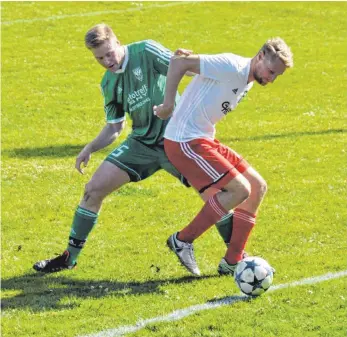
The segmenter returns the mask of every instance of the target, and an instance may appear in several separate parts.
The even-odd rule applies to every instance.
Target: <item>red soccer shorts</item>
[[[171,162],[189,182],[189,183],[201,193],[211,186],[218,189],[222,189],[227,183],[236,177],[239,173],[243,173],[250,165],[237,153],[228,147],[222,144],[218,140],[202,139],[197,139],[187,142],[174,142],[165,138],[164,144],[166,154]]]

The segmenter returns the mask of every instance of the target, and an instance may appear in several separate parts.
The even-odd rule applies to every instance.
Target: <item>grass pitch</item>
[[[347,2],[196,2],[192,3],[138,2],[1,2],[2,132],[2,335],[8,337],[28,336],[63,337],[81,336],[125,325],[135,325],[138,320],[167,315],[176,310],[238,294],[236,286],[230,278],[217,276],[216,268],[225,249],[214,228],[196,242],[196,257],[204,276],[199,280],[190,278],[165,246],[166,238],[173,232],[187,224],[203,204],[192,190],[186,189],[163,171],[141,183],[128,185],[107,198],[96,226],[79,260],[78,269],[54,275],[42,276],[34,274],[30,266],[39,259],[51,257],[65,248],[74,211],[82,194],[84,185],[113,146],[94,154],[84,177],[74,170],[75,157],[83,146],[95,137],[104,124],[102,98],[98,87],[103,72],[83,43],[84,33],[93,25],[104,21],[112,26],[123,44],[151,38],[174,50],[178,47],[192,49],[197,53],[214,53],[229,52],[252,57],[268,37],[281,36],[293,49],[295,67],[266,88],[255,85],[247,98],[217,126],[219,139],[242,154],[267,180],[269,189],[247,248],[254,255],[264,256],[276,269],[275,284],[289,283],[307,277],[346,270],[346,150]],[[341,278],[320,283],[270,292],[252,302],[239,302],[213,310],[196,313],[179,321],[154,323],[128,336],[277,336],[346,336],[346,279]],[[125,139],[129,125],[120,139]],[[180,87],[181,92],[187,84],[187,80]]]

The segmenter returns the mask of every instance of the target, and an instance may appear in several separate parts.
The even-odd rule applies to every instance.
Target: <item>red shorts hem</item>
[[[170,161],[187,179],[192,186],[199,191],[207,187],[212,187],[221,189],[239,174],[246,171],[249,165],[242,157],[233,150],[222,144],[218,140],[202,139],[197,139],[187,142],[177,142],[166,139],[164,141],[165,151]]]

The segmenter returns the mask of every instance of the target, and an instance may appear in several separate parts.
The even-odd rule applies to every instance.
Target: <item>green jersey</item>
[[[166,76],[172,52],[167,49],[157,42],[149,40],[133,43],[125,46],[125,58],[121,69],[114,73],[106,71],[101,83],[101,87],[104,98],[104,107],[107,123],[116,123],[124,121],[126,111],[132,120],[132,126],[133,130],[130,136],[148,145],[160,143],[163,141],[163,136],[168,120],[164,121],[160,119],[153,114],[153,106],[158,105],[163,103],[164,99],[166,80]],[[176,94],[176,103],[180,95]]]

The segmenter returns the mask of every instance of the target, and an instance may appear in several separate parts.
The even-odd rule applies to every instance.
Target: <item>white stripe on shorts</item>
[[[201,156],[195,153],[191,148],[188,143],[180,143],[180,146],[183,153],[189,158],[195,161],[198,166],[208,175],[212,178],[214,182],[221,178],[224,174],[224,173],[220,174]]]

